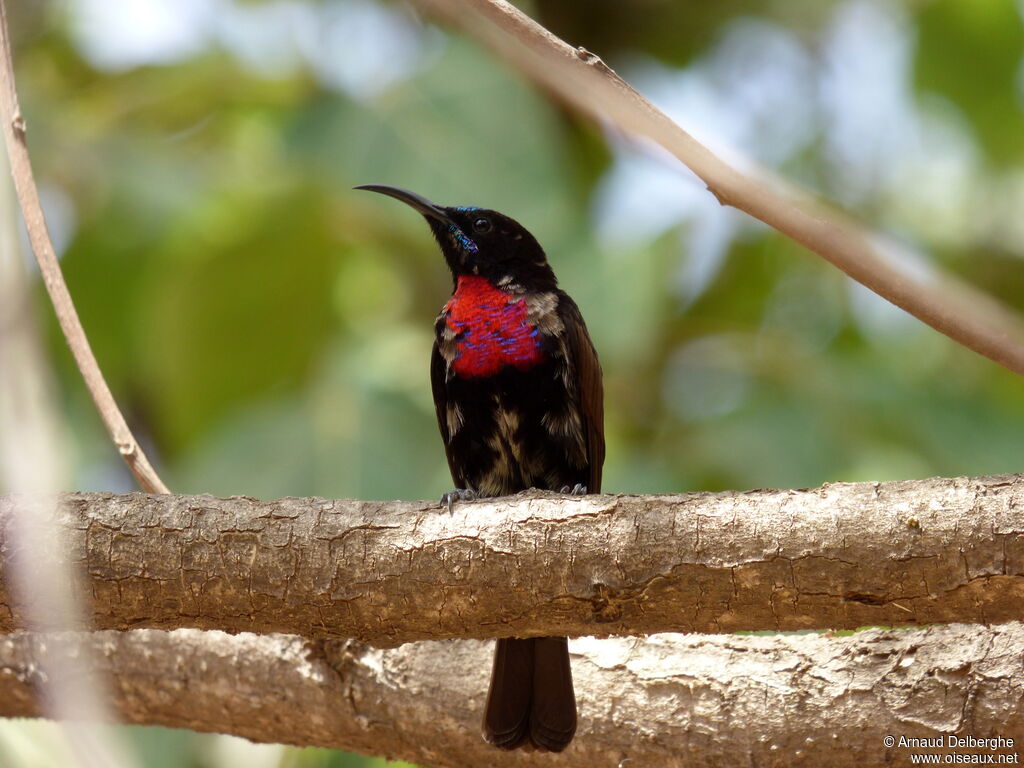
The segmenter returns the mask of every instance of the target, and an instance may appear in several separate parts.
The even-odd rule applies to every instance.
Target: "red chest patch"
[[[484,377],[494,375],[507,365],[524,371],[545,360],[538,330],[527,322],[527,307],[524,298],[510,295],[496,288],[486,278],[475,276],[460,276],[455,293],[445,306],[447,327],[456,334],[457,355],[451,365],[456,374],[465,378]]]

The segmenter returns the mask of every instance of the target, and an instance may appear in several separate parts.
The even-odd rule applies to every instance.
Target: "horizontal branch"
[[[812,490],[764,490],[710,494],[565,497],[537,492],[456,505],[453,515],[434,503],[304,499],[261,501],[239,497],[66,494],[56,516],[65,529],[71,558],[85,572],[86,614],[96,629],[195,628],[351,637],[384,646],[422,639],[547,635],[635,635],[669,631],[716,632],[842,628],[951,622],[993,623],[1019,618],[1024,587],[1024,476],[1001,476],[882,483],[831,484]],[[24,612],[10,592],[8,568],[21,553],[0,537],[0,633],[25,629]],[[0,497],[0,535],[4,536],[17,497]]]
[[[898,632],[873,630],[842,638],[813,635],[771,637],[677,636],[573,642],[573,666],[581,717],[579,735],[563,756],[520,753],[503,758],[502,765],[532,766],[834,765],[907,765],[913,749],[883,746],[885,737],[1003,736],[1024,744],[1024,625],[1017,623],[988,628],[954,625]],[[479,720],[490,662],[490,647],[476,641],[413,644],[384,651],[347,641],[309,642],[295,636],[140,630],[81,635],[109,681],[114,707],[125,722],[236,734],[256,741],[326,746],[408,760],[441,768],[494,764],[495,754],[479,737]],[[0,716],[39,716],[31,688],[40,663],[61,644],[36,634],[0,635]]]

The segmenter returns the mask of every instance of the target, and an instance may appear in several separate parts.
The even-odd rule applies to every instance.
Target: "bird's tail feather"
[[[485,740],[500,748],[509,750],[530,744],[540,750],[559,752],[566,749],[576,730],[576,707],[566,638],[546,637],[525,639],[501,639],[497,641],[490,687],[485,711],[483,728]]]

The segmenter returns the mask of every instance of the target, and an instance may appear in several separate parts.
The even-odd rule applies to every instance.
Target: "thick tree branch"
[[[1020,374],[1024,374],[1024,326],[1019,317],[990,296],[913,257],[895,245],[866,230],[846,216],[818,202],[807,193],[762,170],[753,169],[745,174],[724,162],[620,78],[595,55],[583,49],[573,48],[504,0],[415,0],[416,4],[458,26],[566,104],[589,117],[612,124],[628,134],[656,142],[694,172],[723,205],[733,206],[768,224],[819,255],[857,281],[959,343]]]
[[[1015,623],[985,629],[960,625],[899,632],[874,630],[843,638],[809,635],[772,637],[676,636],[575,642],[573,664],[581,715],[580,731],[571,748],[560,756],[522,753],[502,756],[502,765],[529,766],[862,765],[907,765],[912,752],[930,751],[884,747],[884,737],[1004,736],[1024,744],[1024,626]],[[291,636],[228,635],[217,632],[140,630],[126,633],[104,632],[81,636],[111,681],[116,709],[123,721],[237,734],[258,741],[327,746],[405,759],[437,768],[494,765],[496,753],[479,739],[478,726],[490,659],[490,646],[474,641],[412,644],[386,651],[344,641],[313,643]],[[0,638],[0,716],[38,716],[31,685],[52,646],[44,636],[20,634]]]
[[[33,251],[61,328],[90,394],[111,437],[142,489],[154,493],[169,493],[168,488],[159,477],[129,428],[112,395],[95,358],[63,277],[45,222],[26,144],[26,123],[20,111],[16,92],[4,2],[0,0],[0,121],[18,197]]]
[[[87,573],[88,615],[97,629],[183,627],[352,637],[382,646],[414,640],[519,635],[633,635],[669,631],[795,630],[965,621],[987,623],[1019,618],[1024,582],[1024,476],[997,477],[827,485],[817,489],[661,496],[594,496],[574,498],[538,493],[458,504],[453,515],[433,503],[285,499],[267,502],[238,497],[66,494],[58,512],[74,560]],[[0,632],[25,629],[22,612],[0,572]],[[0,539],[0,567],[23,555]],[[0,498],[0,532],[17,497]]]

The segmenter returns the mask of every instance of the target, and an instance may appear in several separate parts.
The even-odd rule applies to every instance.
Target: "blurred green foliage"
[[[1024,30],[1021,26],[1020,7],[1011,0],[977,0],[967,3],[950,0],[937,0],[923,8],[918,20],[918,63],[916,80],[920,88],[946,96],[963,109],[963,115],[977,133],[980,149],[990,155],[994,163],[1020,162],[1024,157],[1024,112],[1021,108],[1023,71],[1020,53],[1024,44]]]
[[[130,38],[97,34],[97,0],[12,4],[17,70],[36,168],[70,288],[110,385],[172,488],[179,492],[379,498],[434,498],[450,485],[432,411],[427,374],[432,319],[450,291],[450,280],[422,221],[408,210],[350,187],[375,182],[409,187],[441,202],[490,206],[519,218],[545,245],[563,285],[580,303],[605,366],[608,443],[605,489],[615,493],[811,486],[829,481],[1011,472],[1024,468],[1024,391],[1019,378],[968,352],[858,288],[795,244],[718,206],[686,173],[553,105],[474,45],[432,29],[401,5],[348,0],[312,3],[224,2],[201,14],[191,2],[178,8],[197,28],[179,51],[158,47],[111,65]],[[1024,36],[1021,4],[1006,0],[718,3],[623,0],[578,4],[538,0],[523,6],[571,42],[598,52],[706,140],[726,142],[839,201],[879,230],[1024,310]],[[197,768],[239,764],[331,768],[381,765],[379,761],[323,751],[264,748],[258,758],[233,741],[156,729],[128,729],[148,767]],[[124,490],[131,488],[52,321],[48,340],[74,445],[75,487]],[[399,36],[381,41],[343,35],[368,19]],[[353,80],[345,73],[368,62],[377,64]],[[0,729],[0,752],[18,742]]]

